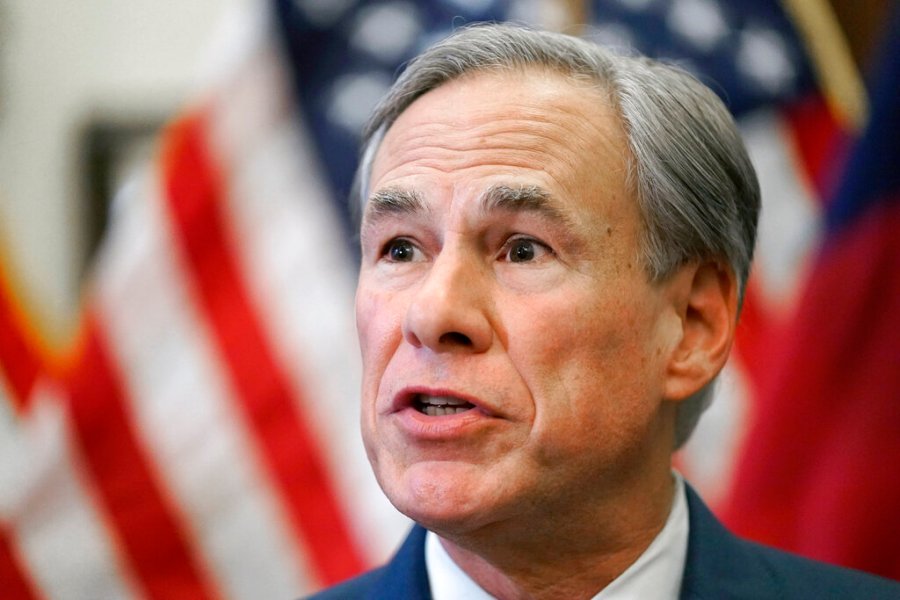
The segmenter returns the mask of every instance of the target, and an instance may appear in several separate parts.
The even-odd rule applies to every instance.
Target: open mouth
[[[423,394],[417,394],[413,400],[413,407],[419,412],[429,416],[437,416],[452,415],[464,412],[473,409],[474,405],[458,398],[439,396],[431,396]]]

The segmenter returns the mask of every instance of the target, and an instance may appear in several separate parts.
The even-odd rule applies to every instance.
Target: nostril
[[[440,336],[439,340],[440,344],[462,346],[473,346],[472,342],[470,338],[464,334],[457,332],[449,332]]]

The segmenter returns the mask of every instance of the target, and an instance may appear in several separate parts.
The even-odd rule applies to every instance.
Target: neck
[[[647,548],[663,528],[670,512],[674,493],[674,483],[670,475],[653,490],[646,490],[629,502],[606,505],[599,503],[589,515],[571,515],[561,524],[557,519],[549,530],[543,531],[540,522],[516,530],[503,523],[462,536],[441,536],[442,544],[456,564],[484,589],[496,598],[503,600],[558,598],[591,598],[624,572]]]

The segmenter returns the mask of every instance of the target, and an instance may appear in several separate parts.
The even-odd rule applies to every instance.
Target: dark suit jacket
[[[740,599],[753,600],[786,599],[832,600],[845,599],[876,600],[900,600],[900,583],[806,559],[743,540],[731,534],[711,513],[694,491],[687,487],[690,526],[685,571],[680,596],[682,600],[711,600]],[[387,565],[313,596],[314,600],[431,600],[424,555],[425,529],[415,526],[395,556]]]

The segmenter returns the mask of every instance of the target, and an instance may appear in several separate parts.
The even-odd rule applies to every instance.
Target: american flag
[[[357,430],[359,364],[353,324],[354,235],[346,199],[356,162],[357,134],[367,114],[406,60],[462,23],[485,20],[566,23],[563,3],[474,0],[271,0],[234,16],[210,54],[214,59],[193,100],[163,133],[158,160],[119,195],[103,248],[87,282],[80,339],[66,356],[51,355],[33,332],[8,282],[0,290],[0,592],[4,598],[291,598],[352,575],[383,560],[406,530],[407,522],[384,501],[367,466]],[[758,271],[749,290],[745,330],[721,398],[680,460],[690,477],[713,497],[725,498],[728,480],[769,326],[787,312],[818,228],[816,175],[828,169],[830,145],[840,142],[836,126],[815,91],[809,62],[794,28],[775,0],[748,2],[704,0],[610,0],[582,6],[588,22],[566,27],[597,40],[675,61],[710,83],[743,120],[751,150],[761,169],[766,204]]]

